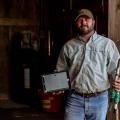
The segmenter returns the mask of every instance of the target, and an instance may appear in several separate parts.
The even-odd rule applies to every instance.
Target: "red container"
[[[48,112],[59,112],[63,109],[64,103],[63,101],[64,95],[63,93],[59,94],[48,93],[44,93],[40,91],[38,93],[40,100],[40,101],[42,105],[42,110]]]

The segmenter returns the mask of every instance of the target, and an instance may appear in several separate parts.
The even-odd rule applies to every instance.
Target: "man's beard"
[[[94,26],[92,24],[92,26],[88,28],[89,27],[85,25],[80,27],[77,29],[78,34],[81,35],[86,35],[90,33],[94,30]],[[87,27],[87,30],[85,30],[86,28],[84,27]]]

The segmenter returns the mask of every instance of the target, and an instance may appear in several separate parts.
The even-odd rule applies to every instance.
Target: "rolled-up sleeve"
[[[68,67],[67,59],[65,47],[63,45],[63,47],[60,52],[57,62],[56,69],[58,71],[67,71]]]
[[[115,77],[115,71],[117,67],[118,60],[120,59],[120,55],[118,50],[114,42],[112,41],[110,41],[108,47],[109,47],[108,52],[108,66],[107,64],[108,67],[107,68],[108,74],[113,75],[111,76]]]

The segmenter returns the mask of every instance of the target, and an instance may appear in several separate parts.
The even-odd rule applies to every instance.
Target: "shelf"
[[[38,22],[35,21],[31,19],[27,19],[13,18],[0,18],[0,25],[3,26],[12,26],[16,25],[17,26],[21,26],[34,25],[39,25]]]

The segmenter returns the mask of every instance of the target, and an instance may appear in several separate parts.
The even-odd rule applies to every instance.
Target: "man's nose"
[[[82,22],[83,25],[87,25],[85,24],[87,23],[85,19],[83,19]]]

